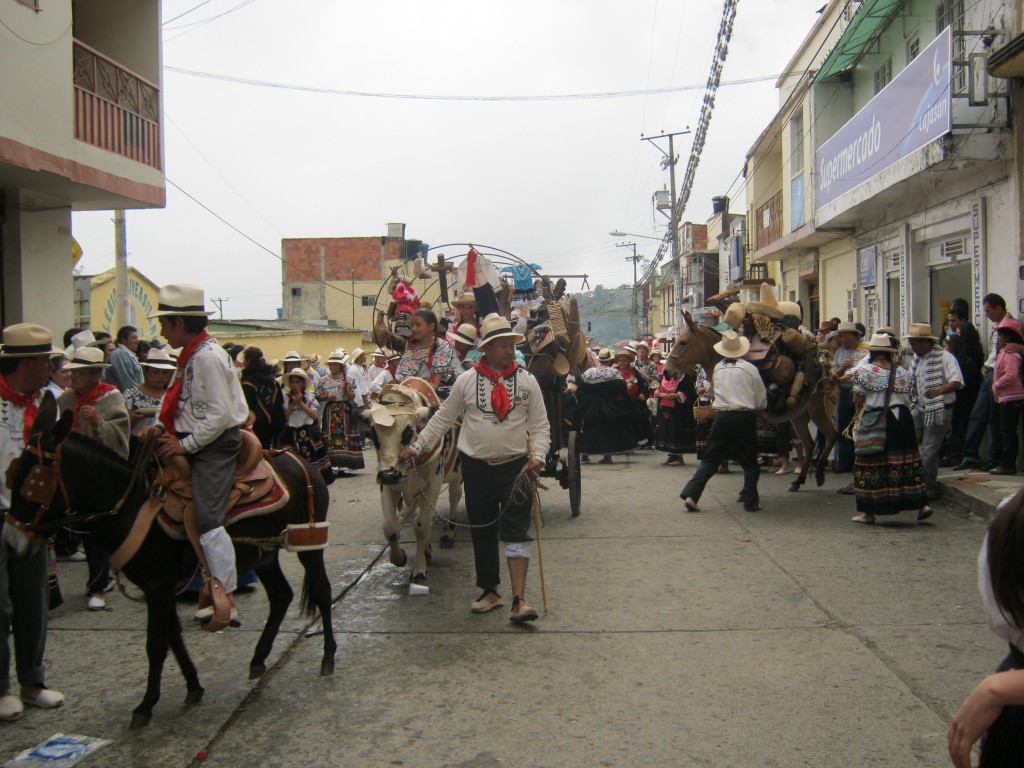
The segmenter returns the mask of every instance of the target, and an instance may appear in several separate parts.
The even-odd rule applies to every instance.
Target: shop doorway
[[[930,310],[931,314],[928,320],[932,327],[933,333],[939,334],[944,325],[953,299],[961,298],[969,301],[971,296],[972,279],[971,274],[971,265],[969,261],[965,260],[938,268],[934,267],[930,270]]]
[[[900,278],[898,273],[887,276],[886,285],[886,325],[891,328],[898,334],[902,333],[901,320],[902,309],[900,291]]]

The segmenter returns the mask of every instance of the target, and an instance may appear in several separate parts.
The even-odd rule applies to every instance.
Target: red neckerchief
[[[92,405],[109,392],[117,389],[116,387],[99,380],[94,387],[84,394],[80,395],[76,392],[74,394],[74,403],[72,408],[73,418],[73,429],[78,429],[78,416],[80,408],[84,406]]]
[[[25,443],[28,443],[35,417],[38,411],[38,404],[36,400],[37,391],[27,394],[16,391],[7,383],[4,377],[0,374],[0,398],[14,405],[25,407],[23,439]]]
[[[191,357],[203,342],[212,337],[204,330],[185,346],[180,353],[177,364],[177,370],[173,380],[163,399],[159,419],[169,433],[175,434],[175,419],[179,404],[180,395],[182,391],[185,368]]]
[[[491,395],[491,405],[500,422],[504,420],[510,410],[511,405],[504,381],[514,375],[518,367],[514,361],[500,373],[496,372],[487,366],[481,361],[474,366],[478,372],[494,384]]]

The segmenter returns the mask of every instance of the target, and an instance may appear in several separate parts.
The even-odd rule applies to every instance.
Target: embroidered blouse
[[[396,367],[395,380],[399,383],[410,377],[418,377],[428,381],[434,374],[440,374],[441,385],[450,385],[455,379],[461,369],[461,365],[453,347],[446,341],[439,339],[434,344],[421,348],[406,348],[401,357]]]
[[[890,370],[874,364],[870,364],[854,369],[852,380],[853,394],[865,397],[865,408],[883,408],[890,374]],[[913,381],[908,370],[897,366],[893,390],[890,400],[890,407],[898,405],[908,406]]]

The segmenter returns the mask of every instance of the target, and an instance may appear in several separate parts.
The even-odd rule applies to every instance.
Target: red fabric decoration
[[[0,398],[14,405],[25,406],[23,440],[28,443],[34,421],[38,411],[38,405],[36,401],[37,391],[27,395],[13,389],[6,381],[4,377],[0,374]]]
[[[80,408],[84,406],[92,405],[109,392],[118,389],[114,386],[99,380],[93,388],[83,395],[74,394],[74,403],[72,408],[73,418],[73,428],[78,430],[78,416]]]
[[[174,434],[175,430],[174,424],[182,388],[185,368],[191,357],[202,343],[212,337],[204,330],[190,341],[182,350],[179,356],[177,364],[177,370],[172,383],[164,396],[159,419],[169,433]]]
[[[471,288],[476,287],[476,262],[478,254],[471,245],[467,255],[467,262],[466,279],[465,288]]]
[[[518,368],[517,364],[513,362],[499,374],[488,367],[481,361],[475,367],[480,374],[494,383],[491,395],[492,407],[500,422],[504,420],[510,410],[511,405],[504,381],[513,376]]]

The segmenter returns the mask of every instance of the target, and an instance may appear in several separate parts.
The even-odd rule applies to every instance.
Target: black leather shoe
[[[748,512],[758,512],[761,508],[758,499],[753,499],[755,500],[745,501],[743,504],[744,510]]]
[[[1007,467],[995,467],[989,471],[990,474],[995,475],[1016,475],[1016,469]]]
[[[838,494],[845,495],[856,495],[855,486],[852,482],[837,491]]]
[[[970,459],[964,459],[952,468],[956,471],[960,471],[973,469],[982,467],[981,462]]]

